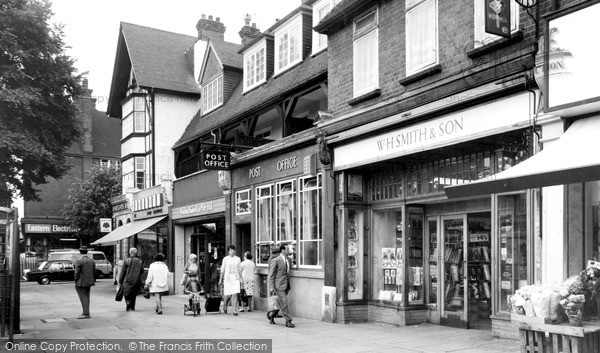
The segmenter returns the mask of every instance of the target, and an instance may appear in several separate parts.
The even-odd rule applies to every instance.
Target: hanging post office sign
[[[227,151],[217,151],[203,150],[201,153],[201,163],[203,168],[209,170],[230,170],[230,153]]]

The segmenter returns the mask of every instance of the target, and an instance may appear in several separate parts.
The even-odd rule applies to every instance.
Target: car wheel
[[[43,285],[47,285],[51,283],[51,279],[50,278],[45,276],[45,277],[40,278],[38,281],[39,284]]]

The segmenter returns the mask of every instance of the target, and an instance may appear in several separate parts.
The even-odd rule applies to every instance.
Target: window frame
[[[243,55],[243,89],[244,93],[265,83],[266,81],[266,58],[267,50],[266,39],[262,39],[246,51]],[[252,61],[255,66],[254,82],[252,84],[248,84],[249,75],[248,64],[249,61]],[[257,59],[255,56],[259,54],[262,49],[262,65],[259,66],[262,68],[262,75],[257,75],[259,65],[257,65]]]
[[[303,18],[302,13],[299,13],[292,18],[285,24],[279,28],[275,29],[274,34],[274,75],[276,76],[286,71],[290,68],[301,62],[302,62],[303,46]],[[279,42],[282,36],[288,34],[287,64],[280,68],[280,57],[281,55]],[[290,59],[292,56],[291,46],[292,30],[298,25],[298,46],[297,50],[298,58],[292,61]]]
[[[312,21],[313,28],[324,18],[327,16],[327,15],[339,1],[325,0],[319,0],[312,5],[312,15],[313,23]],[[328,47],[328,36],[325,34],[321,34],[313,30],[312,41],[312,56],[324,50]],[[320,18],[319,19],[317,15],[325,6],[329,6],[329,10]],[[324,44],[321,43],[321,41],[324,37]]]
[[[255,196],[254,202],[256,203],[254,218],[255,226],[255,237],[256,259],[257,259],[256,264],[258,266],[267,266],[268,264],[259,262],[260,260],[260,245],[266,245],[274,243],[274,234],[273,230],[274,212],[274,184],[270,182],[270,184],[259,185],[254,187],[253,192]],[[266,230],[268,233],[268,239],[264,240],[259,240],[260,223],[258,218],[260,209],[259,202],[264,200],[270,201],[270,215],[269,213],[270,220]],[[263,190],[265,189],[269,189],[269,196],[259,196],[259,190]]]
[[[251,188],[247,188],[249,189],[245,189],[237,191],[236,190],[235,197],[235,204],[236,208],[235,209],[236,215],[242,215],[251,214],[252,210],[252,192]],[[248,211],[244,212],[239,212],[239,204],[241,203],[248,203],[248,208],[247,206]],[[239,196],[244,193],[246,193],[248,198],[246,200],[240,201],[240,200]]]
[[[411,76],[436,65],[439,64],[439,7],[438,0],[414,0],[412,1],[407,1],[405,8],[405,33],[406,37],[405,44],[405,52],[406,58],[405,63],[406,77]],[[410,12],[428,3],[429,2],[433,2],[434,10],[434,20],[435,28],[434,32],[435,34],[433,51],[435,52],[435,59],[431,62],[424,63],[419,66],[412,67],[410,60],[414,57],[409,54],[409,45],[412,43],[410,39],[411,35],[409,29]],[[412,52],[411,48],[410,52]]]
[[[297,233],[298,213],[298,187],[297,180],[296,178],[290,179],[279,181],[275,183],[275,213],[274,217],[275,231],[275,241],[278,243],[294,243],[297,241],[296,237]],[[293,199],[293,207],[292,214],[293,218],[292,227],[292,239],[281,239],[279,223],[279,213],[280,209],[279,196],[286,196],[290,194]],[[281,193],[281,187],[285,184],[292,184],[292,190],[288,192]]]
[[[305,268],[322,269],[324,261],[323,252],[323,224],[322,220],[323,194],[323,178],[321,172],[315,175],[305,176],[298,178],[298,225],[297,240],[298,244],[297,249],[297,260],[299,268]],[[318,235],[317,239],[305,240],[304,241],[302,229],[303,225],[301,216],[303,196],[312,192],[317,192],[317,199],[318,203],[317,210],[317,227]],[[308,265],[304,264],[304,254],[302,245],[306,242],[317,242],[317,263],[321,262],[321,265]],[[308,179],[314,179],[318,182],[316,187],[304,188],[304,182]]]
[[[134,157],[134,186],[139,189],[145,189],[146,183],[146,157],[142,156],[138,156]],[[139,161],[143,161],[143,167],[139,169]],[[142,178],[141,185],[139,181],[139,180],[140,176]],[[139,185],[140,185],[144,186],[140,188]],[[137,173],[142,173],[141,175]]]
[[[202,115],[205,115],[223,105],[224,98],[223,95],[223,74],[221,73],[204,85],[202,87]],[[208,98],[210,98],[210,104],[209,106]]]
[[[352,41],[353,51],[353,66],[352,70],[353,78],[353,97],[355,98],[375,90],[379,88],[379,38],[378,34],[379,24],[379,19],[378,8],[373,8],[362,15],[353,21],[353,37]],[[369,37],[369,36],[374,35],[373,41],[374,41],[376,56],[376,65],[372,65],[370,69],[373,77],[373,84],[361,86],[358,86],[357,72],[356,70],[358,66],[357,59],[357,44]],[[363,29],[357,31],[357,23],[372,15],[374,13],[374,24],[370,25]]]

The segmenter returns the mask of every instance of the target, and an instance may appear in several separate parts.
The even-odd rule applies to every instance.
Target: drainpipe
[[[151,115],[152,141],[152,166],[151,170],[152,174],[152,182],[150,186],[155,186],[156,184],[155,180],[156,176],[156,145],[155,143],[156,139],[156,135],[155,112],[155,92],[153,88],[150,89],[151,99],[151,103],[152,107]]]

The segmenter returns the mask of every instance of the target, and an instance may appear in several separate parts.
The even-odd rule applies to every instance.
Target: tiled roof
[[[210,42],[213,46],[219,58],[225,67],[226,66],[242,69],[243,67],[243,56],[237,53],[243,47],[239,44],[232,43],[213,39],[210,39]]]
[[[334,6],[334,7],[314,28],[317,32],[326,33],[331,29],[353,19],[356,15],[370,7],[376,1],[372,0],[345,0]]]
[[[192,71],[184,53],[197,41],[196,37],[170,32],[128,23],[122,21],[121,28],[125,41],[138,85],[144,87],[149,87],[187,93],[200,93],[199,88],[194,79]]]
[[[243,95],[243,81],[238,84],[228,101],[220,108],[204,116],[199,113],[194,117],[179,140],[174,146],[177,147],[186,143],[199,136],[206,134],[212,130],[242,118],[284,99],[288,95],[304,86],[320,76],[327,73],[327,56],[326,52],[313,57],[309,56],[298,66],[275,78],[270,77],[265,84]]]

